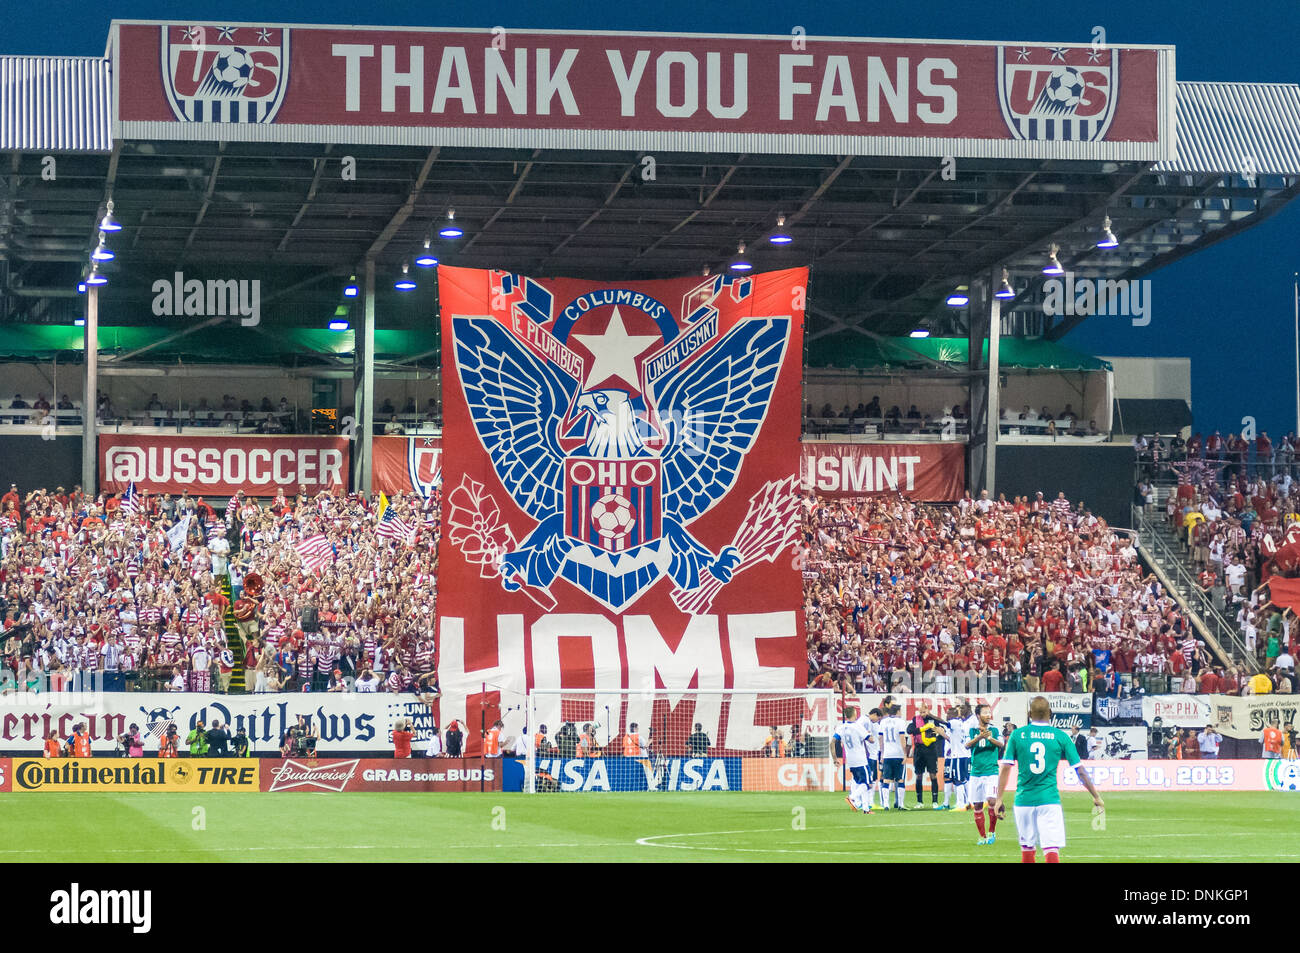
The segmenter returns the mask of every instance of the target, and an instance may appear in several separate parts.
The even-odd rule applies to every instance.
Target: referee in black
[[[920,711],[912,720],[907,729],[911,741],[915,779],[917,808],[923,807],[923,774],[929,772],[933,809],[942,810],[939,800],[938,759],[947,735],[946,727],[931,711],[929,702],[922,700],[920,704]]]

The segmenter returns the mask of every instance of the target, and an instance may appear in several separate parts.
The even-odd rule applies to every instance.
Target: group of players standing
[[[1011,766],[1018,768],[1015,813],[1023,861],[1034,863],[1037,846],[1042,846],[1047,863],[1059,862],[1059,851],[1065,844],[1064,822],[1057,783],[1057,766],[1062,759],[1072,765],[1100,811],[1104,804],[1082,766],[1076,748],[1066,733],[1052,726],[1049,702],[1040,695],[1029,706],[1029,725],[1006,732],[993,723],[991,705],[958,705],[948,710],[946,721],[935,716],[928,701],[920,700],[917,715],[910,719],[899,718],[900,706],[888,695],[881,706],[863,714],[853,706],[845,706],[844,719],[835,731],[848,773],[846,800],[855,811],[872,814],[878,801],[882,810],[907,810],[905,762],[910,755],[915,773],[916,809],[922,809],[924,776],[929,775],[933,810],[949,810],[951,793],[956,793],[956,810],[973,810],[979,847],[994,844],[997,821],[1006,815],[1002,796],[1008,786]],[[941,748],[945,758],[944,803],[939,802],[938,762]]]

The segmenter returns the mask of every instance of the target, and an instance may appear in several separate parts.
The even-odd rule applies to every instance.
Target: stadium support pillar
[[[84,373],[82,407],[83,434],[81,483],[84,493],[92,500],[96,494],[98,457],[97,450],[97,376],[98,285],[87,285],[84,333]]]
[[[354,452],[356,456],[355,483],[357,489],[368,495],[372,492],[372,468],[374,401],[374,335],[375,313],[375,261],[367,257],[364,266],[365,293],[362,323],[355,336],[354,367],[355,396],[354,400],[355,430]]]
[[[985,297],[987,293],[982,281],[972,281],[967,316],[968,352],[968,414],[969,428],[967,466],[967,488],[974,497],[985,487],[988,476],[988,439],[990,433],[988,411],[988,379],[984,371],[983,356],[986,323],[985,318]]]
[[[1000,312],[1001,302],[992,291],[1000,287],[1000,269],[990,275],[983,297],[988,310],[989,342],[988,357],[986,416],[985,476],[983,489],[987,489],[991,498],[996,498],[996,461],[1001,411],[1000,406],[1000,337],[1001,319]]]

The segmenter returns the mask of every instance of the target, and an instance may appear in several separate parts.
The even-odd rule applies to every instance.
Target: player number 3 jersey
[[[1015,803],[1016,807],[1060,804],[1060,797],[1057,782],[1057,767],[1062,758],[1072,766],[1080,764],[1080,759],[1074,744],[1064,730],[1048,725],[1031,724],[1013,731],[1009,736],[1000,764],[1017,764]]]

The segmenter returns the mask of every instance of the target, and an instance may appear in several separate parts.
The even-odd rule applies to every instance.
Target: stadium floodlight
[[[414,259],[414,263],[418,266],[423,267],[432,267],[439,263],[437,258],[431,253],[430,249],[431,241],[426,238],[423,244],[423,252]]]
[[[1002,272],[1001,286],[994,296],[1000,299],[1011,299],[1015,297],[1015,292],[1010,283],[1007,269],[1003,267]]]
[[[85,280],[78,282],[77,287],[77,292],[80,294],[85,294],[87,287]]]
[[[346,320],[331,320],[328,325],[328,330],[338,332],[350,330],[350,323]]]
[[[745,256],[746,252],[746,245],[742,241],[738,246],[737,258],[731,262],[729,267],[732,271],[745,272],[752,270],[753,266]]]
[[[356,278],[354,274],[349,280],[343,291],[343,295],[350,298],[357,297],[359,293],[359,289],[356,283]]]
[[[93,285],[97,286],[106,284],[108,281],[107,277],[99,273],[97,263],[91,270],[85,281],[86,285]]]
[[[769,237],[769,242],[776,245],[787,245],[793,242],[793,237],[785,230],[785,215],[779,215],[777,219],[777,225],[776,229]]]
[[[408,272],[409,268],[408,264],[403,263],[401,267],[402,275],[395,283],[394,288],[399,291],[407,291],[414,290],[417,286],[415,282],[409,277]]]
[[[74,326],[80,327],[84,327],[86,323],[84,318],[78,318],[74,320]]]
[[[917,339],[928,338],[931,334],[930,330],[922,328],[917,328],[910,332],[909,337]]]
[[[1049,253],[1049,262],[1043,269],[1043,274],[1052,275],[1059,275],[1065,272],[1059,261],[1058,255],[1059,247],[1055,242],[1050,246]]]
[[[91,259],[96,262],[112,260],[115,256],[114,252],[106,246],[104,236],[101,234],[97,245],[91,254]]]
[[[961,308],[967,306],[969,302],[969,297],[968,292],[970,288],[966,285],[959,285],[953,292],[948,295],[945,302],[948,307],[955,308]]]
[[[104,232],[116,232],[122,229],[121,225],[113,216],[114,204],[111,199],[107,202],[106,211],[99,224],[99,231]]]
[[[1102,237],[1097,243],[1097,248],[1110,248],[1117,247],[1119,243],[1112,229],[1112,223],[1108,215],[1104,219],[1102,227],[1103,233]]]
[[[448,209],[446,224],[439,231],[439,235],[445,239],[458,239],[464,234],[463,230],[454,222],[454,209]]]

